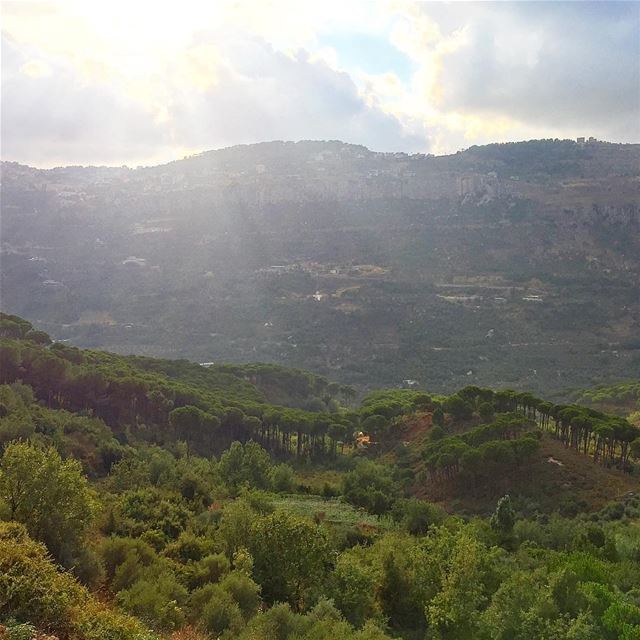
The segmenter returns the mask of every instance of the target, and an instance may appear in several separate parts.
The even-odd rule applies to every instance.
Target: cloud
[[[567,125],[578,121],[583,125],[604,123],[612,119],[637,117],[640,112],[640,39],[628,16],[617,14],[601,16],[584,10],[566,12],[563,21],[551,22],[544,14],[537,17],[527,13],[504,16],[502,12],[487,19],[479,20],[469,32],[468,44],[445,58],[442,71],[445,86],[444,107],[468,107],[511,114],[522,119],[541,118],[553,125]],[[629,13],[636,12],[638,5],[629,3]],[[497,25],[506,22],[498,32]]]
[[[41,3],[7,2],[3,7],[2,108],[2,157],[45,166],[63,163],[155,163],[204,149],[274,139],[341,139],[381,150],[451,152],[471,144],[539,137],[572,137],[586,134],[616,141],[640,140],[640,3],[526,2],[426,3],[398,0],[302,3],[297,0],[186,0],[182,3],[114,0],[108,4],[69,0]]]
[[[397,117],[382,110],[377,104],[367,101],[348,74],[331,68],[323,59],[314,59],[303,49],[292,56],[278,51],[258,37],[213,33],[206,36],[217,47],[227,64],[218,71],[218,82],[205,92],[186,100],[176,100],[169,109],[175,138],[189,145],[204,146],[250,142],[273,139],[341,139],[364,144],[378,150],[426,149],[429,142],[422,136],[406,132]]]
[[[29,60],[34,52],[3,37],[2,111],[3,127],[3,157],[42,165],[80,163],[133,164],[171,159],[186,152],[275,139],[341,139],[364,144],[379,150],[426,150],[429,144],[423,133],[407,132],[397,117],[382,110],[374,101],[362,95],[348,74],[335,70],[322,59],[314,59],[304,49],[291,56],[278,51],[259,37],[237,32],[216,32],[203,33],[154,77],[147,78],[144,88],[136,83],[129,91],[127,79],[118,75],[86,74],[86,64],[79,68],[66,58],[51,56],[35,65]]]
[[[570,133],[580,131],[606,138],[630,141],[640,139],[640,3],[603,3],[565,2],[543,3],[515,2],[511,3],[477,3],[454,6],[444,13],[442,6],[430,3],[421,6],[408,27],[406,17],[402,27],[410,32],[408,51],[431,73],[424,77],[421,87],[432,106],[440,113],[454,113],[474,119],[511,121],[511,128],[527,127],[533,130]]]
[[[31,60],[21,65],[20,70],[22,73],[32,78],[38,78],[50,76],[52,72],[48,64],[40,60]]]
[[[7,38],[2,37],[2,159],[14,159],[45,165],[84,163],[120,163],[124,157],[144,158],[159,140],[149,112],[110,85],[87,83],[75,67],[63,59],[50,58],[33,63],[29,51],[19,48]]]

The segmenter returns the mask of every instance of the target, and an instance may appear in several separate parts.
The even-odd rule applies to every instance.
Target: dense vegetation
[[[335,141],[272,142],[209,152],[160,166],[143,168],[70,167],[42,170],[3,162],[0,228],[3,283],[2,309],[30,319],[57,339],[89,348],[203,362],[270,362],[309,370],[366,389],[416,380],[423,389],[448,394],[467,384],[515,388],[566,401],[566,390],[588,388],[606,380],[640,377],[640,306],[636,288],[640,272],[640,210],[637,191],[640,145],[578,144],[569,140],[537,140],[475,147],[449,156],[386,154]]]
[[[630,381],[612,385],[600,385],[592,389],[587,390],[577,394],[577,398],[580,403],[585,404],[624,416],[628,416],[631,421],[640,425],[640,381]]]
[[[640,431],[623,418],[578,405],[553,405],[526,393],[467,387],[448,397],[401,389],[375,391],[353,408],[351,391],[306,373],[259,366],[202,367],[184,362],[120,356],[57,344],[18,317],[3,316],[0,322],[0,619],[10,640],[30,639],[44,632],[65,640],[200,640],[218,638],[249,640],[384,640],[389,639],[608,640],[640,638],[640,496],[609,496],[610,504],[563,516],[553,509],[521,509],[509,479],[527,475],[542,442],[553,441],[593,467],[638,485]],[[446,498],[452,486],[472,496],[479,486],[491,487],[495,498],[489,510],[476,516],[458,513]],[[444,496],[437,504],[415,497],[427,488]]]
[[[325,379],[302,372],[266,365],[202,367],[185,361],[167,361],[81,350],[58,343],[48,346],[50,339],[42,332],[33,330],[29,322],[0,313],[0,335],[4,337],[0,350],[0,383],[22,382],[30,388],[23,392],[43,402],[45,408],[36,410],[46,415],[47,409],[83,414],[100,420],[89,420],[76,428],[88,431],[105,431],[103,423],[109,426],[115,439],[96,443],[94,472],[106,471],[121,454],[122,444],[130,436],[161,444],[178,439],[185,442],[194,452],[209,454],[222,451],[233,441],[256,440],[275,453],[288,454],[292,448],[292,433],[297,436],[295,449],[297,457],[323,455],[329,449],[334,450],[337,438],[344,441],[353,416],[328,412],[338,407],[333,393],[350,399],[353,395],[351,388],[329,383]],[[23,419],[23,410],[7,437],[29,437],[37,428],[37,419]],[[270,393],[284,398],[290,405],[302,404],[315,411],[269,404],[260,387],[268,387]],[[6,402],[19,404],[21,395],[14,393]]]

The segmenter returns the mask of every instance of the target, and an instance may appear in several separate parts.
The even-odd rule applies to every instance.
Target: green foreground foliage
[[[476,484],[501,486],[501,480],[526,469],[544,432],[591,463],[632,475],[638,456],[636,430],[624,419],[577,406],[554,406],[528,395],[469,387],[446,399],[412,391],[392,390],[371,394],[356,411],[325,402],[320,412],[271,405],[242,372],[206,371],[184,363],[132,359],[53,345],[18,319],[4,319],[12,338],[3,342],[0,395],[0,619],[11,639],[33,639],[39,631],[66,640],[201,640],[217,638],[247,640],[383,640],[391,638],[438,640],[619,640],[640,640],[640,495],[611,496],[611,504],[599,511],[567,517],[541,511],[524,514],[508,494],[496,501],[494,514],[464,518],[414,496],[416,488],[458,486],[472,493]],[[405,444],[397,436],[412,415],[430,424],[422,438]]]

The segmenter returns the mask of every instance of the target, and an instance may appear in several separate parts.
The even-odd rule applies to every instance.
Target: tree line
[[[529,430],[536,427],[558,439],[563,445],[591,458],[597,463],[627,471],[631,469],[631,457],[640,459],[640,429],[624,418],[578,405],[554,404],[535,397],[532,393],[509,390],[495,391],[474,386],[468,386],[445,399],[433,412],[434,424],[442,426],[447,415],[452,423],[469,421],[474,415],[486,422],[498,414],[499,419],[483,431],[474,430],[473,434],[458,437],[464,442],[483,433],[494,432],[498,440],[513,440],[520,426],[526,425]],[[463,451],[458,444],[459,456]],[[519,416],[520,422],[514,416]]]
[[[357,412],[340,411],[333,393],[352,399],[354,391],[349,387],[327,383],[321,378],[295,371],[283,372],[282,368],[259,365],[244,367],[223,365],[215,369],[208,369],[183,361],[168,361],[82,350],[59,343],[52,344],[45,332],[34,331],[29,323],[13,316],[5,316],[0,322],[0,385],[21,382],[31,387],[37,399],[49,407],[99,418],[111,427],[119,440],[125,442],[128,434],[159,444],[177,440],[185,441],[195,451],[203,454],[223,451],[234,441],[246,442],[256,440],[272,453],[281,457],[316,458],[335,456],[339,442],[350,444],[359,419]],[[267,380],[273,389],[274,382],[281,386],[280,396],[293,384],[291,394],[299,402],[308,397],[311,405],[319,403],[324,410],[318,411],[269,404],[256,384],[267,386]],[[323,400],[305,394],[309,393],[322,393]]]

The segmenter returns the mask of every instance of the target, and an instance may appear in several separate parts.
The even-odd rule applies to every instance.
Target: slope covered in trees
[[[83,414],[88,417],[78,429],[103,433],[105,423],[119,442],[125,442],[132,437],[159,444],[180,440],[199,453],[219,452],[235,440],[245,442],[253,438],[275,453],[288,454],[292,449],[292,434],[297,435],[296,456],[323,454],[348,427],[351,416],[328,412],[338,407],[336,397],[352,397],[351,388],[328,383],[325,379],[303,372],[265,365],[203,367],[184,361],[164,361],[132,356],[126,357],[95,351],[84,351],[58,343],[51,345],[47,334],[33,330],[29,322],[2,314],[0,334],[4,336],[0,349],[0,383],[20,382],[27,387],[7,392],[6,404],[18,406],[23,397],[42,401],[44,406],[33,410],[40,414],[52,410]],[[11,437],[30,437],[38,428],[38,416],[17,420],[9,431]],[[103,466],[112,464],[122,446],[113,442],[103,442],[94,454]],[[261,388],[267,388],[269,393],[295,406],[281,406],[269,404]],[[308,406],[309,410],[297,408],[300,404]],[[16,413],[29,413],[18,408]]]
[[[484,640],[637,639],[640,635],[640,549],[638,534],[640,497],[611,492],[605,504],[566,505],[527,501],[518,481],[538,482],[541,452],[552,442],[567,465],[573,459],[598,471],[598,478],[623,478],[628,487],[638,487],[639,431],[619,417],[576,405],[553,405],[526,393],[467,387],[448,397],[395,388],[373,392],[354,408],[349,390],[301,372],[260,366],[199,366],[184,362],[120,356],[55,344],[17,316],[1,319],[0,363],[0,623],[11,640],[47,632],[62,640],[299,640],[480,639]],[[478,516],[470,516],[462,495],[479,503]],[[269,403],[276,393],[291,405]]]
[[[312,370],[339,382],[364,386],[394,386],[409,378],[434,392],[449,393],[469,383],[531,390],[546,397],[568,389],[587,388],[605,379],[640,376],[638,276],[640,272],[639,145],[540,140],[472,148],[447,157],[374,153],[363,147],[336,142],[273,142],[214,151],[156,167],[138,168],[63,167],[46,171],[9,163],[2,164],[2,215],[0,221],[3,310],[29,318],[55,337],[84,347],[198,361],[250,362],[256,360]]]
[[[609,385],[599,385],[595,388],[583,391],[575,394],[577,401],[583,404],[619,415],[628,417],[631,422],[640,425],[640,381],[636,380]]]

